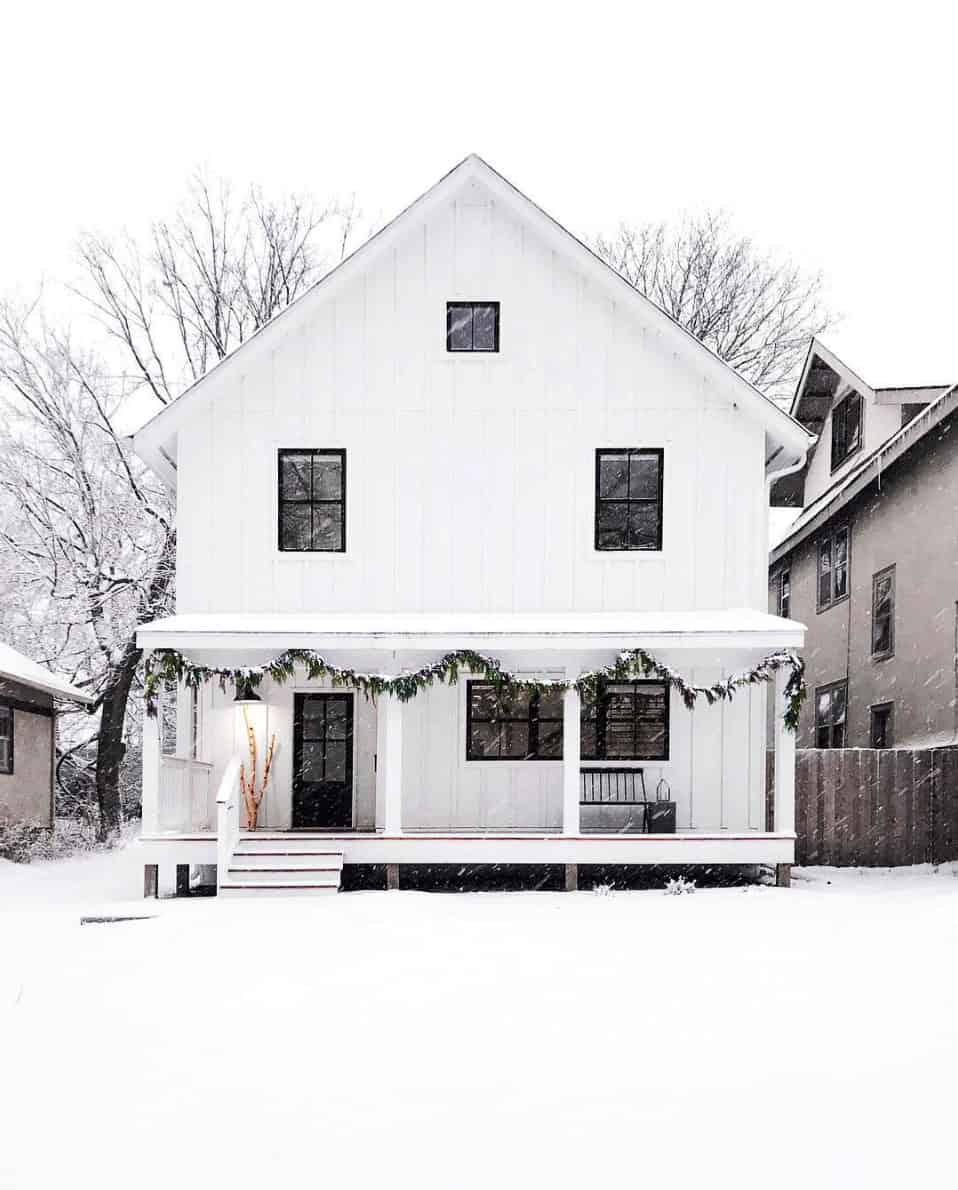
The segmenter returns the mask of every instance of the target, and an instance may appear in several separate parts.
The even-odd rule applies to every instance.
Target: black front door
[[[295,694],[294,717],[294,766],[292,828],[333,829],[350,829],[352,825],[352,802],[353,695],[337,693]]]

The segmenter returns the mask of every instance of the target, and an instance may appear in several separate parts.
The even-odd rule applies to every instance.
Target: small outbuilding
[[[45,827],[53,826],[56,703],[60,700],[89,705],[91,697],[39,664],[0,641],[0,821],[16,822]]]

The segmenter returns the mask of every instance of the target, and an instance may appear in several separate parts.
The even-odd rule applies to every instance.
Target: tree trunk
[[[123,738],[129,694],[142,651],[135,646],[135,639],[127,643],[120,661],[113,669],[101,702],[101,716],[97,749],[96,788],[99,813],[98,838],[103,842],[119,831],[122,821],[119,780],[120,768],[125,752],[125,746]]]
[[[112,667],[100,704],[101,717],[98,737],[96,786],[99,815],[98,838],[103,842],[119,830],[122,820],[119,779],[125,748],[123,736],[129,695],[143,651],[137,647],[135,634],[128,640],[118,663]],[[142,608],[140,622],[146,622],[162,610],[171,588],[175,567],[175,531],[169,530],[155,566]]]

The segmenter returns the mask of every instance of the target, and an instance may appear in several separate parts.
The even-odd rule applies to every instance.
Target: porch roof
[[[502,651],[534,649],[581,650],[667,647],[671,649],[754,649],[799,648],[804,644],[805,625],[752,609],[724,609],[716,611],[553,613],[193,613],[174,616],[141,626],[136,634],[139,646],[145,649],[264,649],[311,648],[319,651],[340,649],[411,650],[497,649]]]

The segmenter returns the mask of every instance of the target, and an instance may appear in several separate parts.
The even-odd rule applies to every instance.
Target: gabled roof
[[[769,463],[780,459],[777,471],[802,459],[812,439],[804,428],[668,314],[638,290],[582,242],[475,154],[468,156],[376,234],[236,348],[134,434],[134,449],[168,482],[175,483],[175,434],[201,393],[208,393],[230,375],[237,359],[267,349],[279,330],[288,329],[309,317],[316,302],[325,299],[372,264],[379,254],[390,248],[414,217],[424,217],[470,182],[479,181],[503,205],[535,226],[544,239],[575,262],[592,280],[606,288],[613,300],[631,302],[675,340],[677,349],[697,353],[718,382],[725,385],[735,401],[763,424],[770,439]]]
[[[0,679],[6,678],[59,698],[90,705],[94,700],[90,696],[26,656],[18,652],[8,645],[0,642]]]
[[[904,455],[945,419],[958,409],[958,385],[954,385],[939,396],[896,433],[858,462],[851,470],[822,493],[801,512],[780,542],[771,550],[770,563],[774,564],[845,506],[885,469]]]

